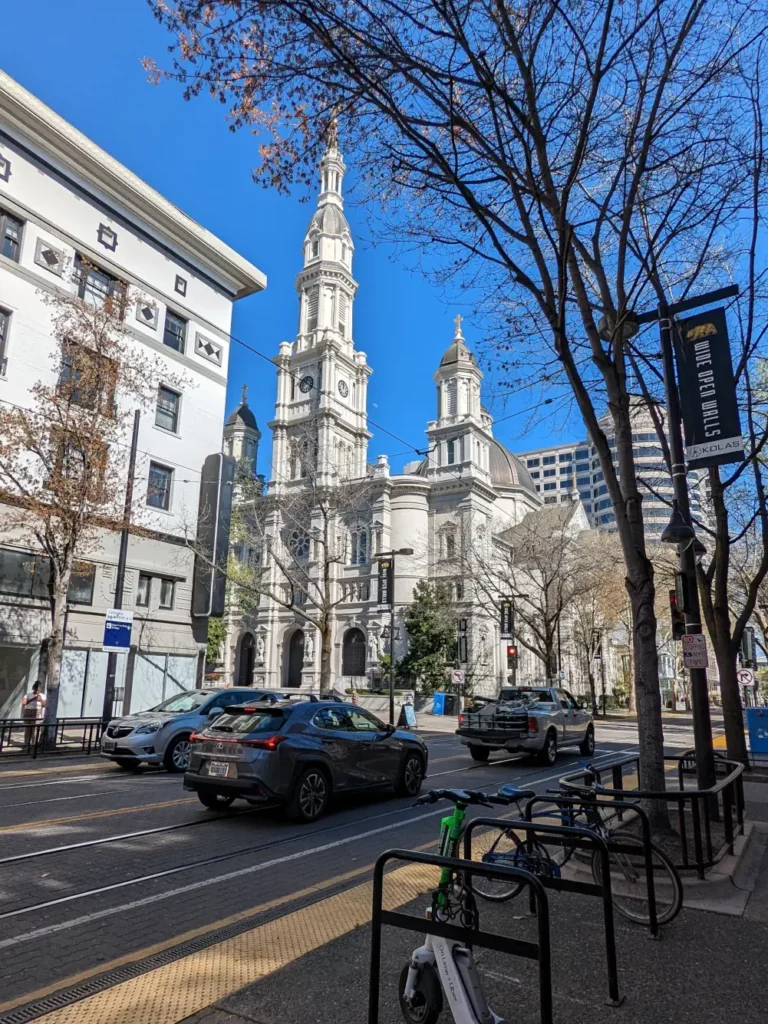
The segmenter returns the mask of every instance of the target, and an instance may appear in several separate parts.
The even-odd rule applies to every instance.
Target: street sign
[[[463,686],[465,682],[465,672],[461,670],[453,670],[451,673],[451,683],[455,686]]]
[[[126,653],[130,650],[133,618],[133,612],[121,609],[111,609],[107,611],[104,629],[103,645],[102,650],[106,652]]]
[[[706,644],[706,637],[702,634],[687,634],[682,637],[683,662],[685,668],[700,669],[705,669],[708,665],[708,658]]]
[[[675,337],[681,408],[684,427],[688,470],[744,460],[744,447],[724,307],[719,307],[681,320]]]
[[[750,669],[746,668],[742,668],[737,671],[737,678],[738,682],[741,687],[753,687],[755,679],[754,672]]]

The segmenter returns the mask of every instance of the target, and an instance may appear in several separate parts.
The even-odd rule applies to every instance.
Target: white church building
[[[299,325],[296,341],[282,343],[277,357],[277,398],[272,422],[272,467],[265,494],[274,498],[276,510],[270,528],[276,548],[305,558],[312,573],[312,549],[280,513],[281,502],[309,484],[301,466],[309,444],[314,467],[313,485],[347,487],[352,480],[366,493],[366,512],[338,525],[344,536],[342,557],[330,567],[336,603],[333,612],[331,663],[334,686],[364,688],[379,685],[381,656],[389,652],[390,608],[379,603],[376,553],[411,548],[414,554],[396,557],[394,584],[396,660],[405,655],[407,640],[403,622],[417,581],[441,577],[451,581],[458,617],[466,620],[467,666],[476,692],[493,692],[506,677],[506,651],[496,616],[475,606],[456,569],[462,537],[490,538],[515,525],[544,504],[526,467],[493,436],[493,419],[482,403],[482,373],[462,334],[461,317],[436,371],[436,409],[426,428],[428,455],[394,475],[385,456],[368,461],[367,384],[372,370],[354,338],[354,304],[358,285],[353,276],[354,243],[343,209],[344,161],[333,139],[320,162],[321,192],[303,243],[303,266],[298,275]],[[255,611],[246,614],[232,607],[222,656],[225,680],[234,684],[319,690],[321,639],[303,616],[263,595]],[[224,450],[254,466],[260,434],[253,414],[244,400],[226,424]],[[525,674],[525,659],[534,657],[521,650],[520,671]],[[529,666],[532,675],[541,675],[541,667]]]

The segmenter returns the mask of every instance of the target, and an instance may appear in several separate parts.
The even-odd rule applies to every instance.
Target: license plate
[[[106,752],[113,751],[116,746],[115,740],[109,739],[104,739],[103,750]]]
[[[229,764],[226,762],[217,762],[213,761],[208,763],[207,770],[207,775],[215,777],[226,777],[229,772]]]

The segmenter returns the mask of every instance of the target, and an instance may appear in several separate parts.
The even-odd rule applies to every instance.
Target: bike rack
[[[460,859],[406,850],[392,849],[381,854],[375,864],[373,876],[373,904],[372,908],[368,1024],[378,1024],[379,1012],[381,941],[382,924],[422,934],[429,934],[491,949],[510,955],[536,960],[539,966],[540,1024],[553,1024],[550,941],[548,899],[541,880],[525,870],[501,866],[470,864]],[[391,859],[429,865],[464,874],[471,868],[471,873],[492,877],[510,878],[527,885],[537,905],[538,943],[531,942],[473,928],[467,928],[382,909],[384,867]]]
[[[576,807],[589,806],[603,810],[616,808],[618,820],[623,820],[623,812],[628,809],[637,814],[641,825],[649,916],[649,930],[652,938],[658,939],[660,935],[658,923],[649,821],[647,813],[633,801],[613,799],[608,803],[587,798],[550,794],[546,796],[535,796],[526,803],[524,815],[527,820],[532,820],[532,806],[538,803],[545,803],[559,805],[568,805]],[[630,854],[637,851],[633,847],[622,844],[620,840],[611,838],[607,840],[609,852],[624,853]]]
[[[536,876],[543,887],[602,898],[609,996],[606,1004],[617,1007],[624,1001],[619,992],[613,908],[611,893],[610,867],[608,845],[601,837],[586,829],[568,826],[558,826],[524,820],[479,817],[472,819],[464,829],[464,855],[466,860],[472,862],[471,874],[477,873],[475,866],[482,862],[472,861],[471,850],[472,835],[476,828],[489,826],[517,831],[525,831],[528,842],[532,843],[534,837],[545,836],[562,838],[566,836],[572,839],[574,847],[584,847],[598,849],[601,857],[603,885],[560,878],[548,878]],[[531,901],[531,911],[538,913],[538,907]],[[533,895],[533,886],[528,890]]]

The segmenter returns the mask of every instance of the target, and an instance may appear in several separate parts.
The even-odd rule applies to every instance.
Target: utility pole
[[[130,525],[140,420],[140,410],[135,410],[129,462],[127,483],[117,571],[114,607],[118,610],[122,607]],[[112,719],[117,669],[118,652],[109,652],[108,657],[106,680],[102,716],[102,720],[105,725]]]

